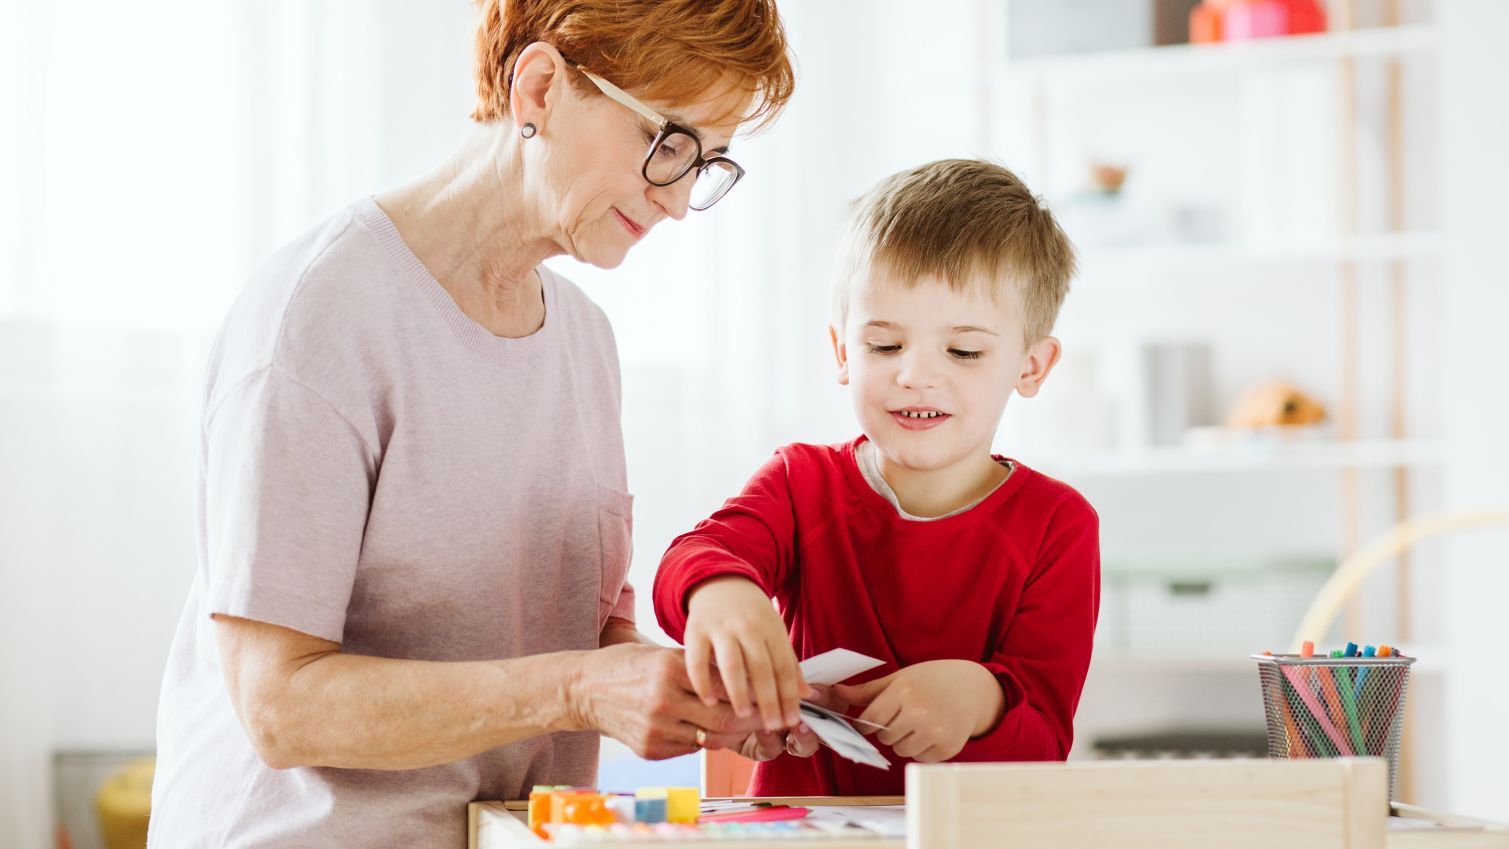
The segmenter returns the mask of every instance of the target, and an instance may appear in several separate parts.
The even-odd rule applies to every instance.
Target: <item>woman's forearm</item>
[[[587,652],[562,652],[499,661],[441,662],[378,658],[342,653],[337,643],[262,622],[217,615],[214,629],[231,699],[257,753],[272,767],[318,766],[378,769],[412,769],[454,761],[516,741],[556,731],[585,729],[575,685]]]
[[[637,630],[637,626],[631,621],[610,616],[601,632],[599,646],[604,647],[628,643],[655,646],[660,645]]]
[[[274,767],[315,766],[395,770],[427,767],[466,758],[505,744],[552,732],[581,728],[571,711],[570,682],[578,652],[565,652],[499,661],[467,662],[433,662],[365,657],[335,652],[308,663],[288,677],[259,749]]]

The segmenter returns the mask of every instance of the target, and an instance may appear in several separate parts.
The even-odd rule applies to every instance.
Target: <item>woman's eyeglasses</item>
[[[695,169],[696,174],[689,201],[690,208],[705,211],[723,197],[744,176],[744,170],[736,163],[722,154],[704,158],[700,140],[692,131],[669,120],[613,84],[579,66],[574,66],[604,94],[654,123],[658,129],[646,155],[642,168],[642,176],[654,186],[670,186]]]

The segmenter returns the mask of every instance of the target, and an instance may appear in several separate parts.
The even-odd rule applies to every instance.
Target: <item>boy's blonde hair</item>
[[[984,282],[999,299],[1001,280],[1006,282],[1022,315],[1027,346],[1049,336],[1077,265],[1072,245],[1049,211],[1010,170],[982,160],[956,159],[937,161],[887,177],[852,206],[838,258],[834,287],[835,326],[841,334],[847,315],[849,293],[854,283],[878,267],[886,269],[902,285],[911,286],[925,276],[938,277],[959,293]]]

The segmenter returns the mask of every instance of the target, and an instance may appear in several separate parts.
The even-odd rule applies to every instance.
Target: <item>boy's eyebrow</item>
[[[953,333],[978,332],[998,336],[1000,335],[997,331],[987,328],[970,325],[957,325],[952,328]],[[903,329],[900,325],[893,322],[882,320],[873,320],[866,323],[864,327],[872,327],[882,329],[899,330]]]

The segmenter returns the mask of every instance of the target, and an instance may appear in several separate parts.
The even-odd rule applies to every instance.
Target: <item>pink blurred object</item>
[[[1231,4],[1222,15],[1221,36],[1228,41],[1239,41],[1282,36],[1288,33],[1289,15],[1287,4],[1276,0],[1247,0]]]

